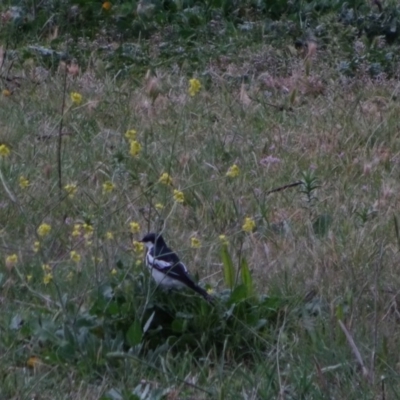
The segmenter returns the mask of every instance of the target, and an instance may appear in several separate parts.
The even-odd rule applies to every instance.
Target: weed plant
[[[256,19],[248,1],[247,21],[228,18],[208,1],[207,12],[194,19],[195,9],[165,11],[163,20],[155,19],[151,6],[137,21],[152,27],[147,37],[97,36],[98,40],[77,39],[86,26],[71,24],[71,33],[56,33],[53,26],[40,37],[3,42],[0,53],[2,94],[0,98],[0,305],[0,398],[83,399],[271,399],[393,399],[400,398],[398,342],[398,255],[400,244],[398,216],[399,168],[398,101],[397,62],[395,56],[378,74],[371,74],[371,62],[394,49],[395,44],[379,36],[371,41],[365,29],[358,38],[353,28],[321,11],[327,30],[313,41],[303,35],[296,48],[292,32],[302,32],[281,14],[267,23]],[[195,278],[216,298],[214,307],[191,291],[163,292],[152,282],[144,265],[141,238],[148,231],[161,231]],[[113,29],[116,15],[97,2],[95,11],[106,29]],[[178,30],[175,19],[198,22],[196,37]],[[116,3],[114,13],[128,5]],[[79,7],[95,7],[89,1]],[[66,13],[72,4],[64,3]]]

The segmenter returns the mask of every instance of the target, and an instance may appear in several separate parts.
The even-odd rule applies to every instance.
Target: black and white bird
[[[146,264],[150,271],[153,278],[157,284],[166,289],[179,289],[187,287],[202,295],[207,301],[212,302],[213,298],[202,288],[193,281],[188,274],[187,268],[180,260],[176,253],[171,250],[166,244],[161,234],[151,233],[145,235],[141,241],[146,245],[147,249],[146,260]]]

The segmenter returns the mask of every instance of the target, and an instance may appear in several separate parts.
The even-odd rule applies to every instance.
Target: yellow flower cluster
[[[168,173],[164,172],[165,173],[162,173],[159,179],[159,182],[163,184],[171,186],[173,185],[173,181],[171,177]]]
[[[129,223],[131,233],[135,234],[140,232],[140,224],[136,222],[130,222],[130,225]]]
[[[173,194],[173,196],[174,200],[178,203],[184,203],[185,200],[184,193],[181,191],[174,189]]]
[[[77,251],[73,250],[70,253],[70,258],[73,262],[77,263],[81,260],[81,256]]]
[[[133,129],[129,129],[125,134],[125,136],[129,142],[130,148],[129,152],[131,156],[135,157],[139,155],[142,149],[142,147],[140,143],[136,140],[137,132]]]
[[[37,253],[39,251],[40,247],[40,243],[39,241],[35,241],[32,248],[33,248],[34,253]]]
[[[242,226],[243,231],[250,233],[255,229],[256,225],[255,220],[249,217],[246,217]]]
[[[222,234],[220,236],[219,234],[219,239],[223,245],[228,245],[229,243],[228,239],[227,239],[226,235]]]
[[[51,230],[51,226],[49,225],[50,224],[44,223],[40,225],[37,230],[37,234],[41,237],[44,237],[48,235],[49,234]]]
[[[102,186],[103,190],[103,194],[107,193],[111,193],[115,188],[115,185],[110,181],[106,181]]]
[[[64,186],[64,190],[67,192],[68,196],[68,197],[72,199],[75,195],[77,191],[77,187],[76,184],[68,184]]]
[[[173,186],[173,180],[169,173],[165,172],[163,173],[162,173],[158,181],[160,183],[169,186]],[[173,197],[176,203],[183,203],[185,202],[185,198],[184,193],[180,190],[174,189],[173,192]],[[158,210],[162,210],[164,207],[161,203],[157,203],[154,207]]]
[[[17,264],[18,260],[18,256],[16,254],[12,254],[12,255],[7,256],[5,262],[7,268],[10,269],[12,268]]]
[[[29,184],[29,180],[26,177],[22,176],[20,176],[19,179],[19,185],[21,189],[24,189],[28,187],[30,183]]]
[[[136,140],[137,132],[136,130],[132,129],[130,130],[129,130],[125,133],[125,137],[130,141],[132,141]]]
[[[82,229],[82,225],[80,224],[74,224],[73,230],[71,235],[74,237],[77,237],[81,236]]]
[[[52,267],[48,264],[43,264],[42,267],[43,273],[44,271],[43,282],[46,286],[47,285],[53,280]]]
[[[80,93],[76,92],[71,92],[70,95],[71,100],[74,105],[80,105],[82,101],[82,95]]]
[[[10,152],[10,150],[8,146],[4,144],[0,144],[0,157],[3,157],[4,158],[9,156]]]
[[[87,223],[84,223],[82,226],[84,233],[84,238],[87,240],[91,239],[93,235],[94,229],[92,225]]]
[[[129,150],[130,155],[134,157],[138,155],[141,151],[142,147],[140,143],[138,141],[134,140],[133,139],[130,143],[130,152]]]
[[[196,237],[192,237],[191,240],[191,247],[196,249],[201,247],[201,241]]]
[[[53,274],[51,273],[46,273],[47,274],[44,274],[43,278],[43,282],[46,286],[47,285],[53,280]]]
[[[240,171],[239,167],[235,164],[233,164],[228,170],[226,174],[227,177],[234,178],[240,175]]]
[[[144,248],[144,244],[142,242],[134,241],[132,243],[133,247],[133,251],[136,253],[143,253]]]
[[[189,95],[193,97],[194,96],[199,92],[201,88],[201,84],[199,80],[195,78],[193,78],[189,80],[189,90],[188,88]]]
[[[42,266],[42,270],[46,273],[48,273],[52,271],[52,269],[50,265],[48,264],[43,264]]]

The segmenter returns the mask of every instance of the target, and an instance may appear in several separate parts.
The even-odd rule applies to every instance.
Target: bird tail
[[[193,288],[194,292],[195,291],[199,294],[204,297],[205,300],[211,304],[214,304],[214,298],[210,295],[208,294],[206,290],[197,285],[196,284]]]

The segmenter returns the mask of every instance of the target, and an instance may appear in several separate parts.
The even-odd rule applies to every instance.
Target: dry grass
[[[73,199],[58,190],[56,148],[62,98],[63,69],[45,76],[38,84],[29,77],[33,66],[14,72],[23,78],[10,96],[0,98],[0,142],[11,148],[11,155],[1,159],[2,182],[0,207],[2,287],[0,329],[7,338],[1,348],[1,373],[8,378],[5,394],[14,399],[41,392],[41,398],[53,398],[54,388],[60,384],[60,398],[96,398],[112,387],[133,389],[153,371],[125,361],[126,368],[133,368],[137,375],[114,376],[112,362],[108,366],[105,379],[74,365],[28,370],[23,364],[32,350],[29,341],[21,345],[10,327],[11,318],[42,309],[44,314],[65,312],[59,303],[65,294],[84,309],[90,296],[110,275],[120,259],[130,266],[129,273],[142,273],[141,255],[133,253],[131,241],[162,226],[172,247],[177,249],[192,271],[218,291],[224,289],[219,252],[219,234],[228,236],[233,258],[247,257],[259,293],[302,297],[312,290],[321,310],[321,319],[313,322],[300,318],[294,331],[281,326],[281,337],[266,356],[266,366],[249,367],[221,363],[220,369],[205,359],[190,367],[192,359],[182,366],[180,357],[165,355],[165,369],[187,380],[198,375],[202,385],[210,385],[220,399],[232,396],[247,398],[361,398],[348,393],[363,392],[366,398],[383,398],[383,386],[389,398],[398,398],[398,353],[399,243],[394,223],[399,205],[399,84],[394,81],[372,81],[363,77],[343,82],[314,51],[305,58],[314,61],[308,68],[301,56],[284,59],[285,67],[290,63],[292,73],[274,75],[267,64],[251,71],[249,84],[233,81],[226,75],[249,73],[250,66],[237,60],[223,70],[213,67],[197,96],[188,96],[188,76],[178,71],[162,70],[137,82],[100,74],[93,68],[68,75],[62,146],[62,185],[77,184],[77,193]],[[267,190],[302,179],[302,171],[312,171],[320,184],[311,205],[297,187],[265,196]],[[359,349],[373,380],[365,382],[336,320],[343,320]],[[168,398],[203,398],[185,387],[170,385],[160,374],[153,379],[172,389]],[[184,191],[185,204],[174,203],[172,188],[156,182],[164,171],[172,175],[174,188]],[[129,144],[123,134],[133,128],[143,149],[137,157],[129,156]],[[330,216],[332,223],[324,234],[316,236],[313,224],[322,213]],[[93,236],[72,235],[75,223],[93,225]],[[258,223],[254,234],[242,232],[243,219],[250,216]],[[44,286],[42,264],[50,264],[54,277],[53,283]],[[53,227],[47,238],[39,238],[35,230],[44,222]],[[82,93],[83,103],[74,106],[68,96],[71,91]],[[235,163],[241,171],[237,178],[226,178],[226,171]],[[19,263],[7,269],[4,259],[15,252]],[[17,185],[20,175],[29,179],[29,187],[22,189]],[[140,223],[140,233],[130,233],[129,221]],[[202,241],[199,250],[189,247],[193,236]],[[81,377],[91,373],[93,384],[89,386],[73,374]],[[109,193],[104,193],[103,184],[110,180],[116,187]],[[77,264],[70,259],[70,251],[77,251],[82,258]],[[39,239],[42,247],[36,254],[31,247]],[[265,384],[254,385],[260,377],[269,381]],[[241,369],[250,375],[247,382],[240,373]],[[382,375],[387,376],[387,385],[379,383]],[[323,372],[335,364],[340,365],[331,372]],[[154,210],[157,203],[164,205],[163,210]],[[123,282],[124,270],[117,277]],[[113,239],[105,238],[112,231]]]

